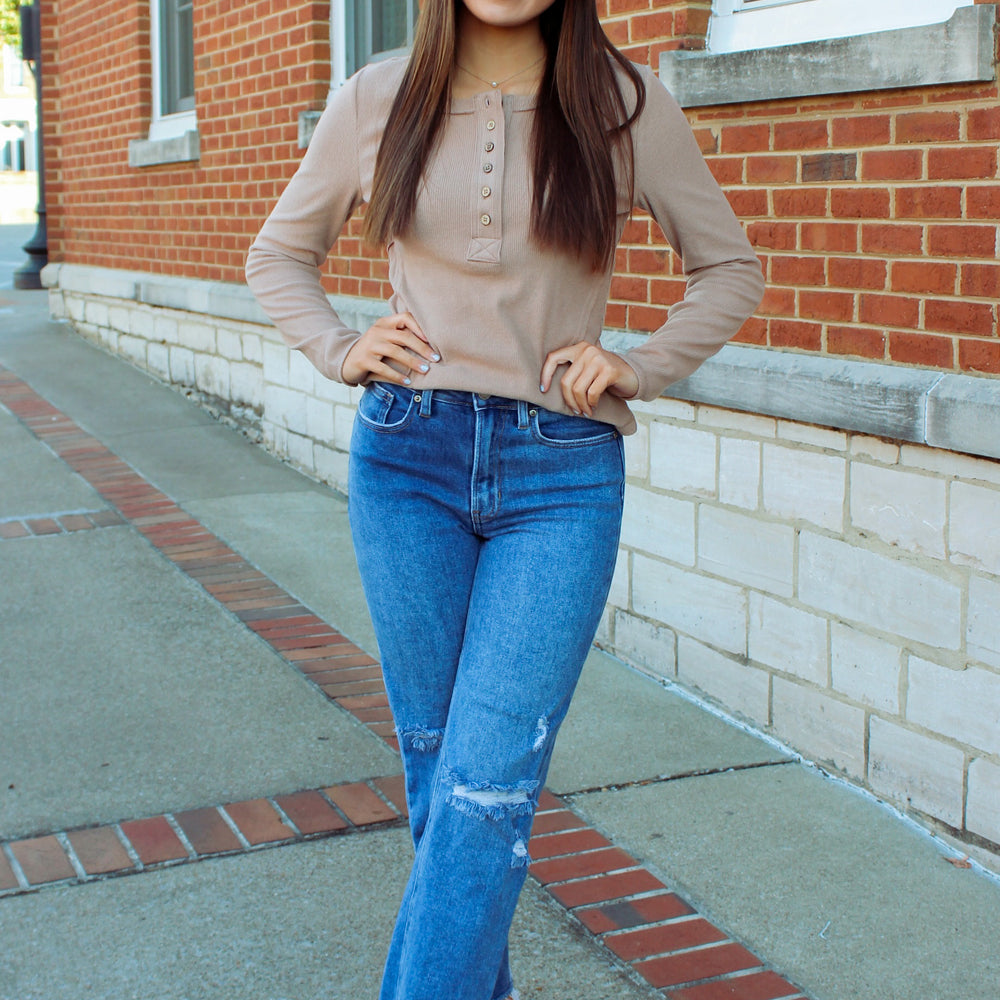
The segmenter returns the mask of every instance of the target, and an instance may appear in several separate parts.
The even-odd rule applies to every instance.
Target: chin
[[[493,27],[518,27],[537,19],[555,0],[462,0],[464,7],[478,20]]]

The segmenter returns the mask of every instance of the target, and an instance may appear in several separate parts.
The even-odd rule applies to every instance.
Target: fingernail
[[[425,372],[429,371],[429,365],[425,364],[421,364],[419,367],[420,367],[421,372]]]
[[[441,356],[438,354],[433,354],[431,359],[435,362],[439,362],[441,360]]]
[[[582,416],[581,411],[577,410],[573,410],[574,414],[578,416]]]
[[[543,384],[541,385],[540,386],[540,391],[542,391],[544,393],[546,390],[545,386]]]
[[[404,379],[404,385],[409,385],[412,383],[411,382],[410,378],[406,377]]]

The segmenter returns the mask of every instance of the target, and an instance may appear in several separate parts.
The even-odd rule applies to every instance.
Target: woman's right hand
[[[410,313],[404,312],[378,319],[352,346],[342,365],[341,373],[346,383],[356,385],[369,378],[404,385],[410,384],[409,372],[415,369],[425,373],[433,362],[440,361],[440,356],[430,345],[426,337]],[[402,373],[388,363],[392,361],[404,369]]]

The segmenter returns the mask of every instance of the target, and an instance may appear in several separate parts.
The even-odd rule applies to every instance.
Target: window
[[[331,7],[332,76],[335,87],[367,63],[405,53],[412,44],[418,9],[418,0],[334,0]]]
[[[193,20],[193,0],[151,0],[151,39],[153,108],[149,138],[155,140],[179,136],[197,128],[194,93]]]
[[[898,28],[934,24],[948,20],[959,7],[974,5],[974,0],[714,0],[708,43],[708,51],[723,53],[858,35]]]
[[[22,172],[28,170],[28,164],[26,154],[26,140],[29,130],[29,123],[24,121],[2,121],[0,125],[0,171],[7,172]]]

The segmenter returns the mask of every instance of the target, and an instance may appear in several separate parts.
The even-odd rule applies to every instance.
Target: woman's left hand
[[[542,368],[540,386],[542,392],[548,392],[557,368],[562,365],[568,365],[559,382],[563,397],[568,407],[578,415],[591,416],[604,391],[623,398],[631,398],[638,392],[639,384],[635,370],[621,356],[585,341],[549,352]]]

